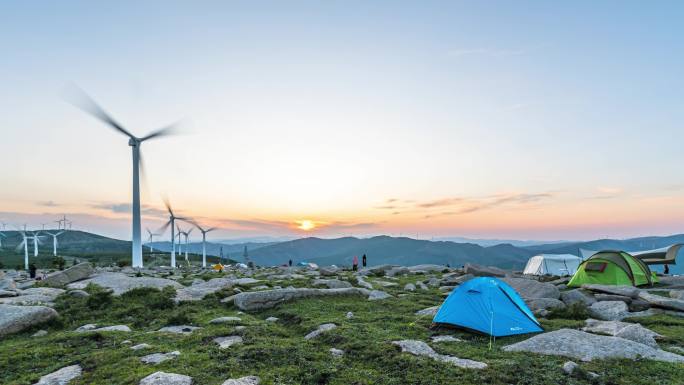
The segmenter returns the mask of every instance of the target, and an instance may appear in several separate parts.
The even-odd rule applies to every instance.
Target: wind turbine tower
[[[57,252],[58,242],[57,237],[65,232],[66,231],[60,231],[56,233],[45,232],[49,235],[53,237],[53,256],[57,256]]]
[[[202,228],[199,224],[195,223],[194,224],[202,234],[202,267],[206,269],[206,234],[216,229],[215,227],[208,228],[206,229]],[[218,262],[221,263],[222,261],[223,254],[222,250],[222,246],[221,248],[221,260]]]

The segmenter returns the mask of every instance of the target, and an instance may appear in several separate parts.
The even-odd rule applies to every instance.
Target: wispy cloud
[[[470,49],[455,49],[448,51],[448,56],[454,57],[473,56],[505,57],[511,56],[525,55],[528,51],[524,49],[508,49],[486,48],[472,48]]]
[[[117,214],[124,214],[132,212],[132,205],[129,203],[96,203],[89,206],[96,209],[108,211]],[[146,216],[159,217],[167,217],[167,212],[163,210],[150,206],[146,205],[141,205],[141,214]]]
[[[271,220],[257,219],[225,219],[218,221],[230,227],[236,227],[241,230],[259,231],[273,233],[297,232],[298,221]],[[358,222],[338,221],[330,222],[314,220],[309,220],[315,224],[314,229],[308,231],[313,234],[322,232],[332,234],[371,229],[377,227],[378,224],[373,222]]]
[[[601,186],[596,188],[597,194],[589,197],[588,199],[612,199],[621,196],[624,192],[623,188],[615,187]]]
[[[45,207],[57,207],[61,206],[61,205],[51,200],[47,201],[41,201],[36,203],[39,205]]]

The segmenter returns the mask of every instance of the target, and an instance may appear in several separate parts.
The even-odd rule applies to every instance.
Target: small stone
[[[463,342],[463,340],[452,336],[446,335],[442,335],[438,336],[435,336],[431,337],[432,341],[436,343],[445,342]]]
[[[241,344],[244,342],[243,341],[242,337],[238,336],[229,336],[225,337],[222,337],[214,338],[214,342],[218,344],[220,349],[226,349],[233,345],[237,344]]]
[[[185,325],[180,325],[178,326],[170,326],[164,327],[158,330],[158,332],[163,332],[181,334],[189,334],[196,330],[200,329],[200,327],[197,327]]]
[[[208,323],[213,324],[217,324],[233,322],[241,322],[241,318],[237,317],[227,316],[223,317],[221,317],[213,319]]]
[[[280,319],[279,318],[271,316],[271,317],[266,318],[265,322],[276,322]]]
[[[180,355],[180,351],[175,351],[167,353],[156,353],[144,356],[140,358],[140,361],[147,364],[151,364],[155,365],[168,360],[174,359]]]
[[[49,333],[45,330],[40,330],[38,331],[31,336],[33,337],[41,337],[46,335]]]
[[[184,375],[171,373],[167,373],[159,371],[152,374],[144,378],[140,381],[139,385],[192,385],[192,378],[188,376]]]
[[[432,306],[434,307],[429,307],[425,309],[420,310],[415,313],[415,315],[424,316],[432,316],[436,315],[437,311],[439,310],[439,306]]]
[[[411,283],[407,283],[404,287],[404,290],[412,292],[416,290],[416,286],[415,285]]]
[[[230,379],[225,381],[222,385],[258,385],[260,382],[260,378],[256,376],[246,376],[248,377],[243,377],[236,379]]]
[[[426,356],[438,361],[450,363],[456,366],[469,369],[483,369],[487,367],[486,363],[466,359],[462,359],[451,356],[438,354],[425,342],[414,340],[403,340],[399,341],[393,341],[392,344],[399,346],[403,352],[407,352],[414,355],[421,356]]]
[[[328,324],[323,324],[318,327],[319,328],[311,332],[304,337],[307,340],[318,337],[320,334],[334,329],[338,326],[332,323],[326,323]]]
[[[350,311],[346,313],[346,317],[347,319],[351,319],[355,317],[354,316],[353,312]]]
[[[377,290],[372,290],[368,296],[368,300],[374,301],[375,300],[380,300],[389,298],[393,297],[389,294],[383,291]]]
[[[47,375],[41,377],[38,383],[34,385],[66,385],[74,379],[80,377],[82,373],[82,368],[78,365],[73,365],[71,366],[67,366]]]
[[[137,350],[141,350],[151,348],[151,345],[150,345],[146,343],[140,343],[142,344],[138,344],[131,347],[130,349],[137,351]]]
[[[579,368],[579,365],[576,363],[572,361],[568,361],[564,363],[562,367],[563,370],[566,374],[571,375]]]
[[[333,357],[341,357],[344,355],[344,351],[339,349],[334,348],[330,348],[330,352]]]
[[[123,345],[127,345],[132,343],[132,341],[130,340],[125,340],[120,343]]]

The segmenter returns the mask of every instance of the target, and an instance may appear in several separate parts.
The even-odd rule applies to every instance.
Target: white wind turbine
[[[164,198],[164,202],[168,212],[169,212],[169,221],[163,225],[159,232],[162,233],[170,226],[171,230],[171,240],[172,244],[171,259],[171,267],[176,268],[176,250],[175,245],[176,247],[175,240],[176,236],[175,232],[176,227],[175,222],[177,220],[185,220],[185,218],[180,217],[176,217],[168,200]]]
[[[56,233],[45,232],[49,235],[53,237],[53,256],[57,256],[57,252],[58,242],[57,237],[65,232],[66,231],[60,231]]]
[[[91,98],[80,89],[74,87],[74,105],[79,108],[102,121],[129,138],[128,144],[132,149],[132,164],[133,162],[132,182],[133,186],[132,193],[132,267],[137,268],[143,267],[141,232],[140,193],[140,183],[139,179],[141,158],[140,148],[142,143],[147,140],[171,134],[176,124],[160,129],[142,137],[136,137],[117,122],[109,115]],[[175,258],[172,257],[172,263]]]
[[[40,231],[34,231],[31,236],[27,237],[29,239],[33,241],[34,251],[34,257],[38,257],[38,245],[42,243],[39,238],[43,237],[40,235]]]
[[[185,238],[185,261],[189,263],[188,259],[189,241],[189,236],[193,229],[194,228],[190,228],[188,231],[182,232]]]
[[[22,236],[22,242],[18,245],[16,249],[19,250],[23,247],[24,249],[24,258],[25,270],[29,270],[29,264],[28,243],[28,237],[25,230],[25,226],[24,225],[24,230],[19,230]]]
[[[216,227],[207,228],[207,229],[202,228],[199,224],[193,222],[194,226],[198,228],[198,229],[202,234],[202,267],[206,269],[206,234],[211,231],[216,230]]]
[[[150,252],[153,252],[154,250],[152,246],[154,236],[160,235],[161,234],[153,233],[149,228],[145,228],[149,235],[148,238],[148,246],[150,250]]]

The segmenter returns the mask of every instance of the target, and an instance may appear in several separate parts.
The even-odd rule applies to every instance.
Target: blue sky
[[[396,1],[284,2],[80,2],[10,1],[0,3],[0,102],[1,152],[5,165],[0,200],[0,220],[32,224],[61,212],[79,215],[83,226],[125,238],[128,233],[127,215],[120,205],[130,201],[130,155],[126,140],[63,101],[59,93],[72,81],[80,85],[132,131],[140,134],[184,118],[187,134],[144,144],[149,184],[144,197],[150,226],[159,224],[160,195],[167,194],[181,211],[224,228],[224,236],[298,234],[297,221],[309,220],[318,224],[312,233],[325,236],[375,233],[559,239],[674,233],[684,228],[682,164],[684,69],[684,4],[678,2],[577,1],[573,2],[400,2]]]

